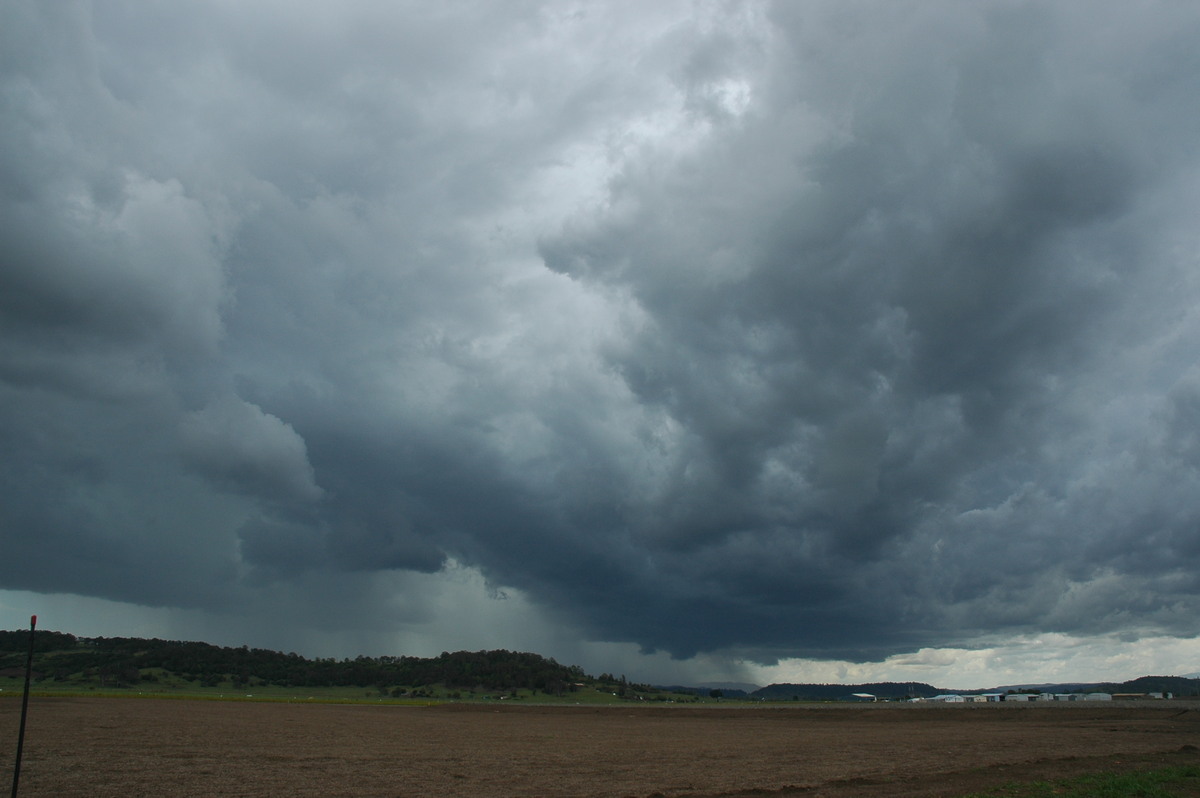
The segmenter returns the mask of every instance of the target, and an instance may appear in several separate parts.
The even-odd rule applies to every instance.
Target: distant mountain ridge
[[[917,682],[880,682],[857,684],[796,684],[786,683],[769,685],[748,694],[748,698],[775,701],[797,700],[810,701],[832,701],[844,699],[856,693],[869,694],[881,699],[890,700],[934,696],[944,692],[928,684]]]
[[[1034,690],[1051,693],[1105,692],[1112,693],[1170,693],[1176,696],[1200,696],[1200,678],[1172,676],[1145,676],[1123,682],[1075,683],[1055,683],[963,690],[951,690],[917,682],[889,682],[846,685],[840,684],[773,684],[747,694],[749,699],[819,701],[842,700],[856,693],[869,694],[881,699],[891,700],[920,697],[926,698],[947,693],[972,694],[1015,692]]]

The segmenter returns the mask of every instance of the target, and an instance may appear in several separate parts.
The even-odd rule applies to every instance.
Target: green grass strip
[[[970,794],[962,798],[1040,798],[1047,795],[1056,798],[1189,798],[1200,794],[1200,766],[1183,766],[1124,773],[1097,773],[1061,780],[1006,784],[994,790]]]

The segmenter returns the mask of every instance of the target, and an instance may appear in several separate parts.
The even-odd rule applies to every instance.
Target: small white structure
[[[951,703],[964,703],[965,699],[962,695],[954,694],[944,694],[928,698],[928,701],[932,702]]]
[[[1084,696],[1083,700],[1090,701],[1112,701],[1112,695],[1108,693],[1098,692],[1089,693]]]

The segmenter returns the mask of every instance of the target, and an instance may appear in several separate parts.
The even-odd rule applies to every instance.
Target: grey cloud
[[[305,584],[344,591],[338,609],[377,601],[383,581],[412,591],[453,562],[477,568],[492,585],[515,588],[567,630],[671,653],[864,658],[1033,630],[1185,633],[1197,587],[1180,564],[1197,546],[1194,362],[1194,226],[1197,63],[1195,11],[1163,2],[1137,14],[1119,4],[779,3],[734,8],[493,6],[220,9],[76,4],[19,7],[4,35],[0,305],[5,549],[32,555],[32,536],[79,554],[67,564],[1,571],[5,586],[217,610],[253,600],[273,619],[333,613]]]
[[[181,430],[184,457],[202,473],[222,485],[259,494],[269,500],[277,496],[287,501],[312,501],[320,498],[323,491],[315,484],[312,466],[308,461],[304,442],[288,424],[235,397],[224,397],[205,408],[188,414],[183,420]]]
[[[1068,583],[1062,565],[1099,533],[1108,546],[1082,580],[1098,579],[1113,557],[1137,559],[1138,533],[1098,518],[1099,531],[1081,525],[1080,508],[1060,501],[1007,509],[1004,522],[981,523],[1035,482],[1051,493],[1067,489],[1079,466],[1049,459],[1038,449],[1059,436],[1056,424],[1079,424],[1062,385],[1096,379],[1146,326],[1119,318],[1128,284],[1144,278],[1156,230],[1122,224],[1148,192],[1161,190],[1163,175],[1124,117],[1110,114],[1113,100],[1135,115],[1118,70],[1140,70],[1136,61],[1105,65],[1080,49],[1064,18],[1038,10],[1030,22],[999,9],[973,21],[966,45],[885,53],[886,75],[861,104],[845,110],[843,96],[802,96],[797,102],[827,103],[852,121],[840,137],[811,151],[753,152],[737,168],[754,172],[756,158],[778,165],[797,161],[793,191],[773,196],[771,185],[744,187],[714,164],[708,189],[664,200],[658,183],[620,187],[640,199],[639,211],[571,232],[542,245],[549,266],[582,279],[626,284],[658,324],[615,361],[642,400],[661,405],[705,443],[704,456],[747,511],[707,532],[686,531],[725,553],[736,536],[784,534],[788,541],[748,565],[750,574],[767,574],[764,561],[817,543],[816,561],[831,570],[892,568],[908,578],[864,584],[836,614],[885,651],[900,643],[884,628],[889,622],[960,629],[967,636],[995,628],[1083,623],[1049,611]],[[727,622],[732,640],[768,642],[818,601],[804,598],[805,569],[792,571],[790,601],[774,608],[776,624],[760,620],[752,580],[738,588],[738,557],[724,557],[726,610],[747,606]],[[881,558],[930,541],[916,532],[937,522],[946,525],[930,572]],[[781,460],[793,480],[787,497],[773,506],[744,497]],[[742,260],[725,281],[707,279],[702,259],[720,252],[731,232]],[[819,623],[791,636],[807,653],[840,650],[839,631]],[[732,209],[729,224],[672,229],[675,218],[711,219],[716,204]],[[1195,120],[1179,120],[1152,136],[1165,149],[1188,136]],[[746,140],[776,139],[753,128],[791,120],[776,109],[776,116],[747,122]],[[938,406],[949,412],[939,429],[912,428]],[[1136,591],[1139,576],[1104,578]],[[1156,97],[1142,115],[1169,115]],[[1154,477],[1166,485],[1178,480],[1156,467]],[[1115,473],[1107,489],[1128,493]],[[1162,603],[1195,601],[1178,593]],[[1122,387],[1099,377],[1106,392]],[[1117,501],[1141,504],[1135,493]],[[1120,589],[1097,592],[1114,600]]]

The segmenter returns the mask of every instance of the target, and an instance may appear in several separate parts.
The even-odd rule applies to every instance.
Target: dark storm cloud
[[[1181,5],[854,3],[666,7],[652,12],[612,5],[416,8],[169,7],[10,4],[2,57],[0,373],[4,550],[0,586],[220,611],[254,600],[303,620],[379,600],[377,573],[433,574],[452,561],[476,568],[494,585],[520,589],[550,620],[589,636],[671,652],[862,658],[1025,631],[1189,633],[1199,587],[1185,566],[1200,544],[1195,233],[1200,15]],[[304,586],[362,583],[339,597]]]
[[[1145,337],[1179,329],[1161,315],[1185,310],[1191,299],[1134,291],[1162,269],[1186,268],[1158,247],[1176,219],[1156,219],[1138,203],[1175,190],[1164,157],[1195,132],[1196,117],[1177,114],[1184,85],[1147,51],[1089,51],[1130,20],[1083,20],[1035,6],[997,6],[981,14],[943,7],[901,20],[902,47],[850,7],[831,12],[850,27],[844,41],[825,42],[829,57],[804,61],[805,26],[829,33],[812,7],[780,8],[781,63],[772,104],[724,143],[742,159],[680,166],[704,170],[705,190],[679,191],[648,170],[617,187],[634,212],[585,224],[542,243],[547,265],[583,281],[628,286],[654,323],[612,360],[642,402],[662,408],[695,438],[688,475],[675,483],[674,503],[704,510],[704,520],[653,518],[653,537],[699,595],[672,593],[727,642],[852,657],[1001,629],[1105,630],[1120,616],[1181,631],[1195,595],[1171,578],[1184,562],[1173,549],[1196,535],[1196,505],[1178,494],[1170,501],[1178,529],[1168,533],[1162,511],[1145,514],[1166,492],[1186,492],[1192,475],[1168,466],[1168,453],[1141,446],[1146,473],[1134,488],[1119,461],[1128,454],[1107,424],[1137,427],[1142,420],[1099,416],[1094,402],[1120,402],[1125,391],[1160,391],[1173,380],[1133,389],[1124,370],[1141,370]],[[805,115],[843,120],[838,134],[811,147],[788,142],[780,128]],[[847,73],[861,78],[829,96],[785,75]],[[1089,493],[1112,491],[1123,512],[1096,518]],[[1165,51],[1181,55],[1181,31],[1154,19]],[[1166,544],[1151,567],[1133,569],[1156,539]],[[1130,91],[1162,77],[1150,100]],[[669,628],[680,607],[649,623]],[[771,168],[790,172],[792,183],[781,187]],[[856,71],[851,58],[880,59]],[[1193,57],[1177,65],[1197,78]]]

